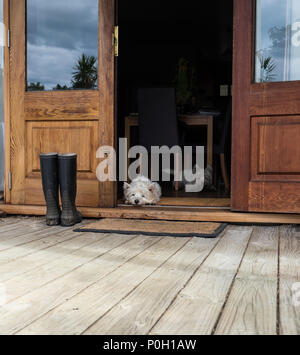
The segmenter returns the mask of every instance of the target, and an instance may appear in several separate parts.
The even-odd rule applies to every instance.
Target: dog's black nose
[[[135,204],[138,205],[139,204],[139,200],[135,200]]]

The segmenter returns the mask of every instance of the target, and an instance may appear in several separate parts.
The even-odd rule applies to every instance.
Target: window
[[[256,41],[255,64],[255,82],[267,82],[300,80],[300,0],[256,0]]]
[[[98,0],[50,0],[27,0],[27,91],[57,90],[92,89],[97,89],[98,32]]]

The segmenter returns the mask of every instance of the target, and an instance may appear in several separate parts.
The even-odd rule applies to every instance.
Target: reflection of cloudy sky
[[[98,23],[98,0],[27,0],[27,82],[40,82],[44,85],[46,89],[51,89],[58,84],[70,86],[73,69],[77,59],[84,53],[88,55],[93,55],[97,57]]]
[[[271,56],[276,64],[276,77],[275,81],[279,81],[284,80],[284,72],[286,69],[286,74],[285,78],[288,80],[300,80],[300,48],[295,48],[290,46],[290,37],[287,43],[287,48],[274,48],[273,43],[269,35],[269,30],[275,27],[281,28],[292,25],[295,22],[300,20],[300,0],[257,0],[257,15],[258,19],[257,26],[257,38],[256,49],[257,51],[262,50],[265,58]]]

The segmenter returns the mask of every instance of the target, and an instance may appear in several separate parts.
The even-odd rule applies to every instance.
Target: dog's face
[[[124,183],[124,189],[125,203],[137,206],[149,205],[154,203],[154,197],[153,193],[155,188],[153,184],[148,187],[143,185],[139,186],[139,185],[132,186],[128,183]]]

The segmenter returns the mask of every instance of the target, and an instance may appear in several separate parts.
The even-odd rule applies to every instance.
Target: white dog
[[[161,188],[158,183],[150,181],[147,177],[143,176],[138,176],[129,184],[125,182],[123,187],[124,191],[125,203],[137,206],[149,205],[153,205],[159,202],[161,195]]]

